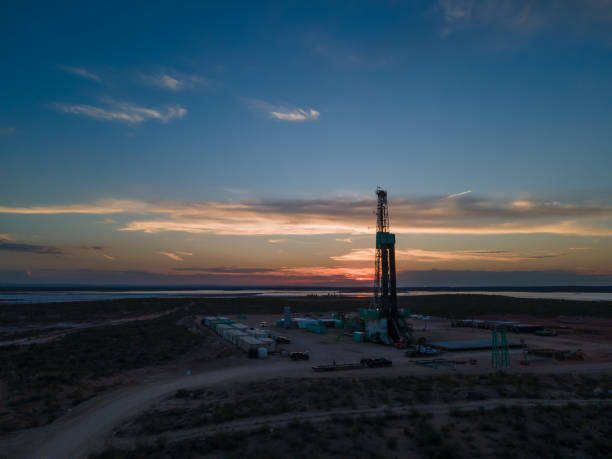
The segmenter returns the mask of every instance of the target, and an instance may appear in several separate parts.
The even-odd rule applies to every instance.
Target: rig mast
[[[377,221],[376,244],[374,294],[373,301],[374,305],[380,312],[380,317],[387,319],[388,335],[395,343],[406,336],[406,324],[398,314],[396,283],[395,250],[395,234],[389,232],[389,222],[387,192],[379,187],[376,192],[378,198],[377,211]]]

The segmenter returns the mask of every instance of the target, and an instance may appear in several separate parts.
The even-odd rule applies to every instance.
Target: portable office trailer
[[[269,352],[274,352],[276,349],[276,342],[274,339],[268,338],[261,338],[260,340],[264,346],[268,349]]]
[[[238,346],[242,349],[247,352],[251,349],[255,349],[261,347],[262,347],[263,343],[258,339],[254,337],[250,336],[246,336],[242,337],[239,339]]]
[[[239,342],[241,338],[249,336],[239,331],[238,331],[232,335],[231,338],[231,342],[235,345],[239,345]]]
[[[270,334],[267,330],[255,330],[255,332],[254,336],[261,339],[262,338],[267,338],[271,335]]]
[[[255,329],[246,329],[245,332],[250,335],[259,338],[267,337],[269,336],[269,332],[267,330]]]
[[[216,319],[218,323],[222,323],[224,324],[231,325],[235,322],[233,320],[226,317],[221,317],[217,316]]]
[[[210,317],[205,317],[203,320],[204,325],[208,326],[206,327],[211,327],[213,324],[215,320],[215,317],[209,316]]]
[[[222,337],[227,340],[230,341],[231,341],[232,336],[235,334],[235,330],[232,328],[228,329],[223,330]]]
[[[236,330],[233,328],[228,328],[223,330],[222,335],[223,338],[229,341],[231,341],[231,336]]]
[[[215,330],[219,335],[223,336],[223,331],[227,329],[231,329],[232,328],[231,325],[229,325],[220,323],[215,325]]]
[[[226,333],[226,339],[234,344],[238,344],[238,337],[247,336],[248,336],[240,330],[236,330],[232,329],[233,330],[228,330]]]

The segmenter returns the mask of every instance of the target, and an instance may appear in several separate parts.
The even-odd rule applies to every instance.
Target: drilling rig
[[[385,190],[377,188],[377,221],[375,267],[374,292],[372,302],[373,306],[378,312],[379,323],[378,328],[382,331],[386,327],[386,336],[382,336],[382,341],[391,341],[395,343],[406,343],[411,339],[409,327],[399,313],[397,305],[395,252],[395,234],[389,232],[389,220],[387,194]]]

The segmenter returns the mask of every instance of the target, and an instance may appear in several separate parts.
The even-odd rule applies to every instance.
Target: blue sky
[[[601,276],[611,275],[612,195],[612,4],[604,0],[541,2],[442,0],[403,2],[155,2],[23,3],[5,7],[0,19],[0,48],[5,61],[0,76],[0,242],[0,271],[8,282],[45,271],[55,281],[68,271],[150,272],[175,276],[189,263],[207,282],[214,271],[226,280],[225,268],[285,270],[282,280],[306,282],[312,273],[327,273],[334,282],[342,282],[342,270],[353,270],[347,281],[362,279],[373,264],[366,260],[368,211],[361,201],[373,202],[377,184],[390,190],[392,224],[399,226],[398,249],[405,250],[402,269],[564,271]],[[61,253],[38,251],[34,247],[54,247]],[[326,200],[326,211],[320,214],[317,200]],[[235,212],[223,207],[231,203],[240,206]],[[508,252],[497,258],[484,252]],[[237,230],[227,230],[228,217]],[[105,247],[90,251],[74,247]],[[326,216],[335,223],[323,225]]]

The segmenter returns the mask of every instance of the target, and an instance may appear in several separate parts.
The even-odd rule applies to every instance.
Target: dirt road
[[[227,382],[264,380],[280,377],[334,377],[335,373],[313,375],[310,362],[294,362],[283,360],[269,359],[248,361],[242,365],[198,373],[197,374],[176,376],[140,386],[127,388],[114,392],[102,395],[80,405],[71,413],[59,419],[47,426],[18,432],[0,441],[0,457],[19,458],[27,457],[42,458],[71,458],[84,457],[103,446],[104,439],[111,433],[112,429],[123,421],[142,412],[156,402],[180,389],[188,389],[216,385]],[[612,362],[604,363],[583,364],[552,368],[520,368],[520,372],[545,373],[595,373],[612,371]],[[391,368],[366,370],[362,372],[351,372],[351,376],[358,374],[368,377],[375,376],[393,376],[415,374],[415,366],[405,361]],[[431,370],[430,375],[439,374],[450,370]],[[540,400],[541,404],[558,404],[557,400],[546,401]],[[501,401],[482,401],[485,407],[488,402],[493,406]],[[425,370],[419,369],[420,375],[428,374]],[[450,405],[445,405],[447,411]]]
[[[283,427],[294,421],[325,422],[337,418],[349,418],[390,414],[397,415],[406,415],[416,411],[422,414],[447,415],[450,409],[469,411],[484,409],[492,409],[500,405],[508,405],[525,407],[546,406],[560,407],[571,403],[579,405],[608,404],[612,403],[611,399],[558,399],[554,400],[532,399],[509,399],[508,398],[456,403],[420,404],[400,407],[384,406],[375,408],[353,409],[343,409],[320,412],[310,412],[288,413],[276,416],[270,416],[256,417],[224,423],[164,433],[164,438],[170,442],[182,441],[201,437],[207,435],[225,432],[244,431],[254,430],[263,427],[276,428]],[[120,448],[132,448],[136,443],[154,445],[159,436],[148,436],[128,439],[119,439],[112,442],[113,446]]]
[[[0,456],[44,458],[70,458],[85,457],[92,451],[96,450],[115,425],[145,409],[153,403],[173,393],[179,389],[188,389],[238,380],[251,380],[272,378],[282,376],[295,376],[301,374],[310,374],[311,370],[308,362],[298,363],[294,362],[262,361],[257,360],[241,366],[175,378],[140,387],[129,388],[97,397],[89,403],[84,403],[79,409],[47,426],[22,431],[6,438],[0,444]]]
[[[176,308],[158,313],[117,319],[110,319],[97,322],[63,322],[47,324],[39,328],[41,334],[39,335],[16,339],[0,341],[0,346],[39,344],[59,339],[71,333],[90,328],[124,324],[135,321],[142,321],[155,319],[175,312],[181,308]],[[45,333],[45,329],[59,328],[53,331]],[[35,327],[30,330],[36,331]]]

